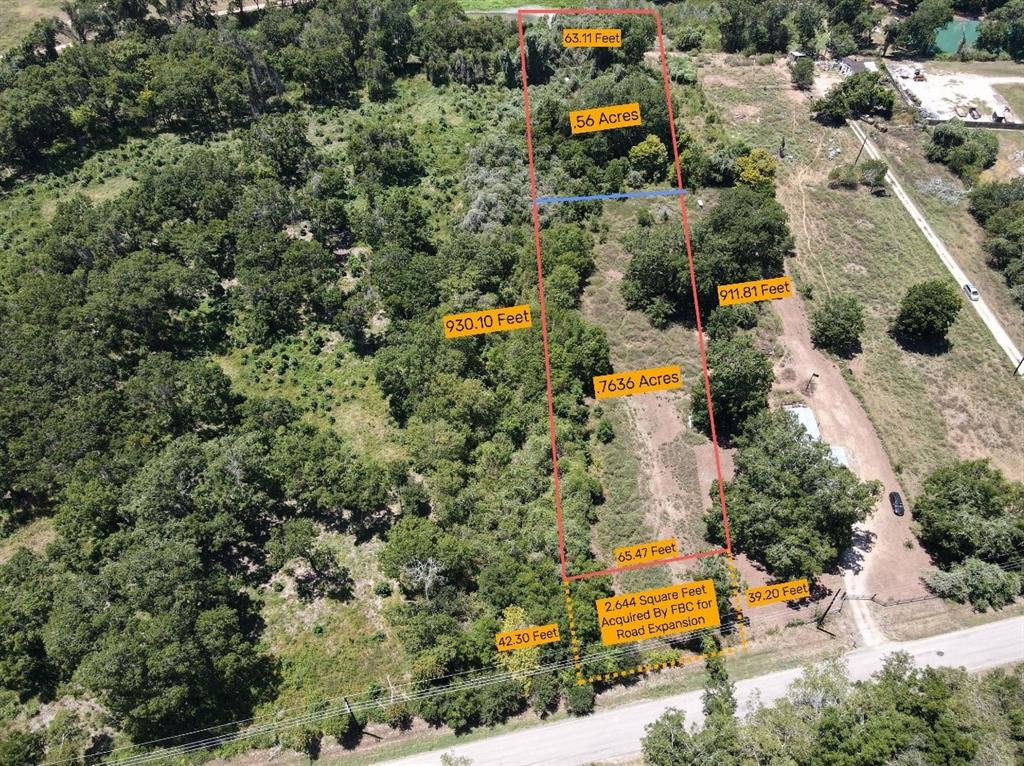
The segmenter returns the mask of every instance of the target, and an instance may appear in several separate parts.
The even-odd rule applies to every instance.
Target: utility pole
[[[814,380],[820,376],[816,372],[812,374],[804,388],[804,394],[808,394],[810,390]]]
[[[856,157],[854,164],[856,166],[858,163],[861,155],[866,145],[868,139],[868,135],[865,129],[865,135],[861,146]]]

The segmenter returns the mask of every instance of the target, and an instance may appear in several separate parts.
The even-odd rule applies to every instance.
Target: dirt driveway
[[[903,491],[875,430],[865,411],[846,383],[838,366],[812,346],[802,298],[797,294],[791,298],[773,302],[773,308],[781,319],[783,330],[779,340],[784,349],[784,356],[776,366],[778,389],[797,393],[814,411],[824,441],[842,446],[846,452],[850,469],[863,480],[877,479],[882,482],[883,492],[874,512],[857,532],[855,549],[847,557],[849,575],[846,586],[848,591],[864,595],[876,594],[879,600],[900,599],[923,595],[926,591],[919,578],[930,565],[929,557],[917,544],[911,531],[911,512],[896,518],[888,504],[889,491]],[[818,375],[809,394],[802,393],[812,372]],[[907,540],[912,540],[912,547],[904,545]]]

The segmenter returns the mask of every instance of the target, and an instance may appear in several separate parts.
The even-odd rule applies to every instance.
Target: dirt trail
[[[671,392],[655,392],[641,396],[630,397],[625,400],[629,408],[629,417],[639,449],[642,474],[638,479],[646,484],[647,492],[654,504],[645,513],[648,524],[659,540],[677,537],[677,523],[683,512],[685,493],[663,451],[683,433],[684,427],[677,410],[678,394]],[[680,539],[680,547],[687,551],[686,541]]]
[[[877,479],[883,483],[882,496],[868,520],[856,529],[854,548],[844,555],[846,589],[850,593],[878,596],[879,600],[909,598],[926,593],[919,577],[929,566],[929,557],[914,543],[912,548],[905,547],[904,540],[913,539],[910,511],[900,518],[893,514],[888,502],[888,492],[902,489],[872,424],[863,408],[846,383],[838,366],[812,346],[802,298],[795,295],[789,299],[773,302],[773,308],[781,319],[783,330],[779,340],[785,349],[784,357],[776,366],[777,379],[783,382],[778,388],[801,393],[812,373],[818,375],[806,400],[815,413],[824,441],[842,446],[846,452],[850,469],[863,480]],[[864,641],[870,644],[885,640],[875,624],[869,605],[862,601],[851,601],[854,617]]]

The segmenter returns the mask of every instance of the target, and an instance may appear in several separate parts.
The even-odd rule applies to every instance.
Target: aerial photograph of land
[[[492,0],[0,0],[0,766],[1019,766],[1024,763],[1024,0],[554,0],[527,6]]]

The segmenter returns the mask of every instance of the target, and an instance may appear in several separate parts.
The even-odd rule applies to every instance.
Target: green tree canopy
[[[936,279],[914,285],[909,288],[901,301],[899,311],[893,320],[890,328],[892,333],[903,342],[914,345],[921,344],[940,344],[944,342],[949,328],[954,322],[962,307],[962,302],[957,291],[947,279]]]
[[[834,462],[826,445],[812,438],[792,414],[777,411],[760,413],[750,420],[737,440],[735,478],[724,485],[734,546],[766,565],[771,574],[780,578],[815,576],[836,562],[841,552],[851,545],[853,524],[864,520],[871,511],[880,489],[878,482],[861,482],[846,468]],[[710,537],[718,541],[724,541],[721,513],[713,508],[705,517]],[[717,496],[716,486],[711,495]]]

